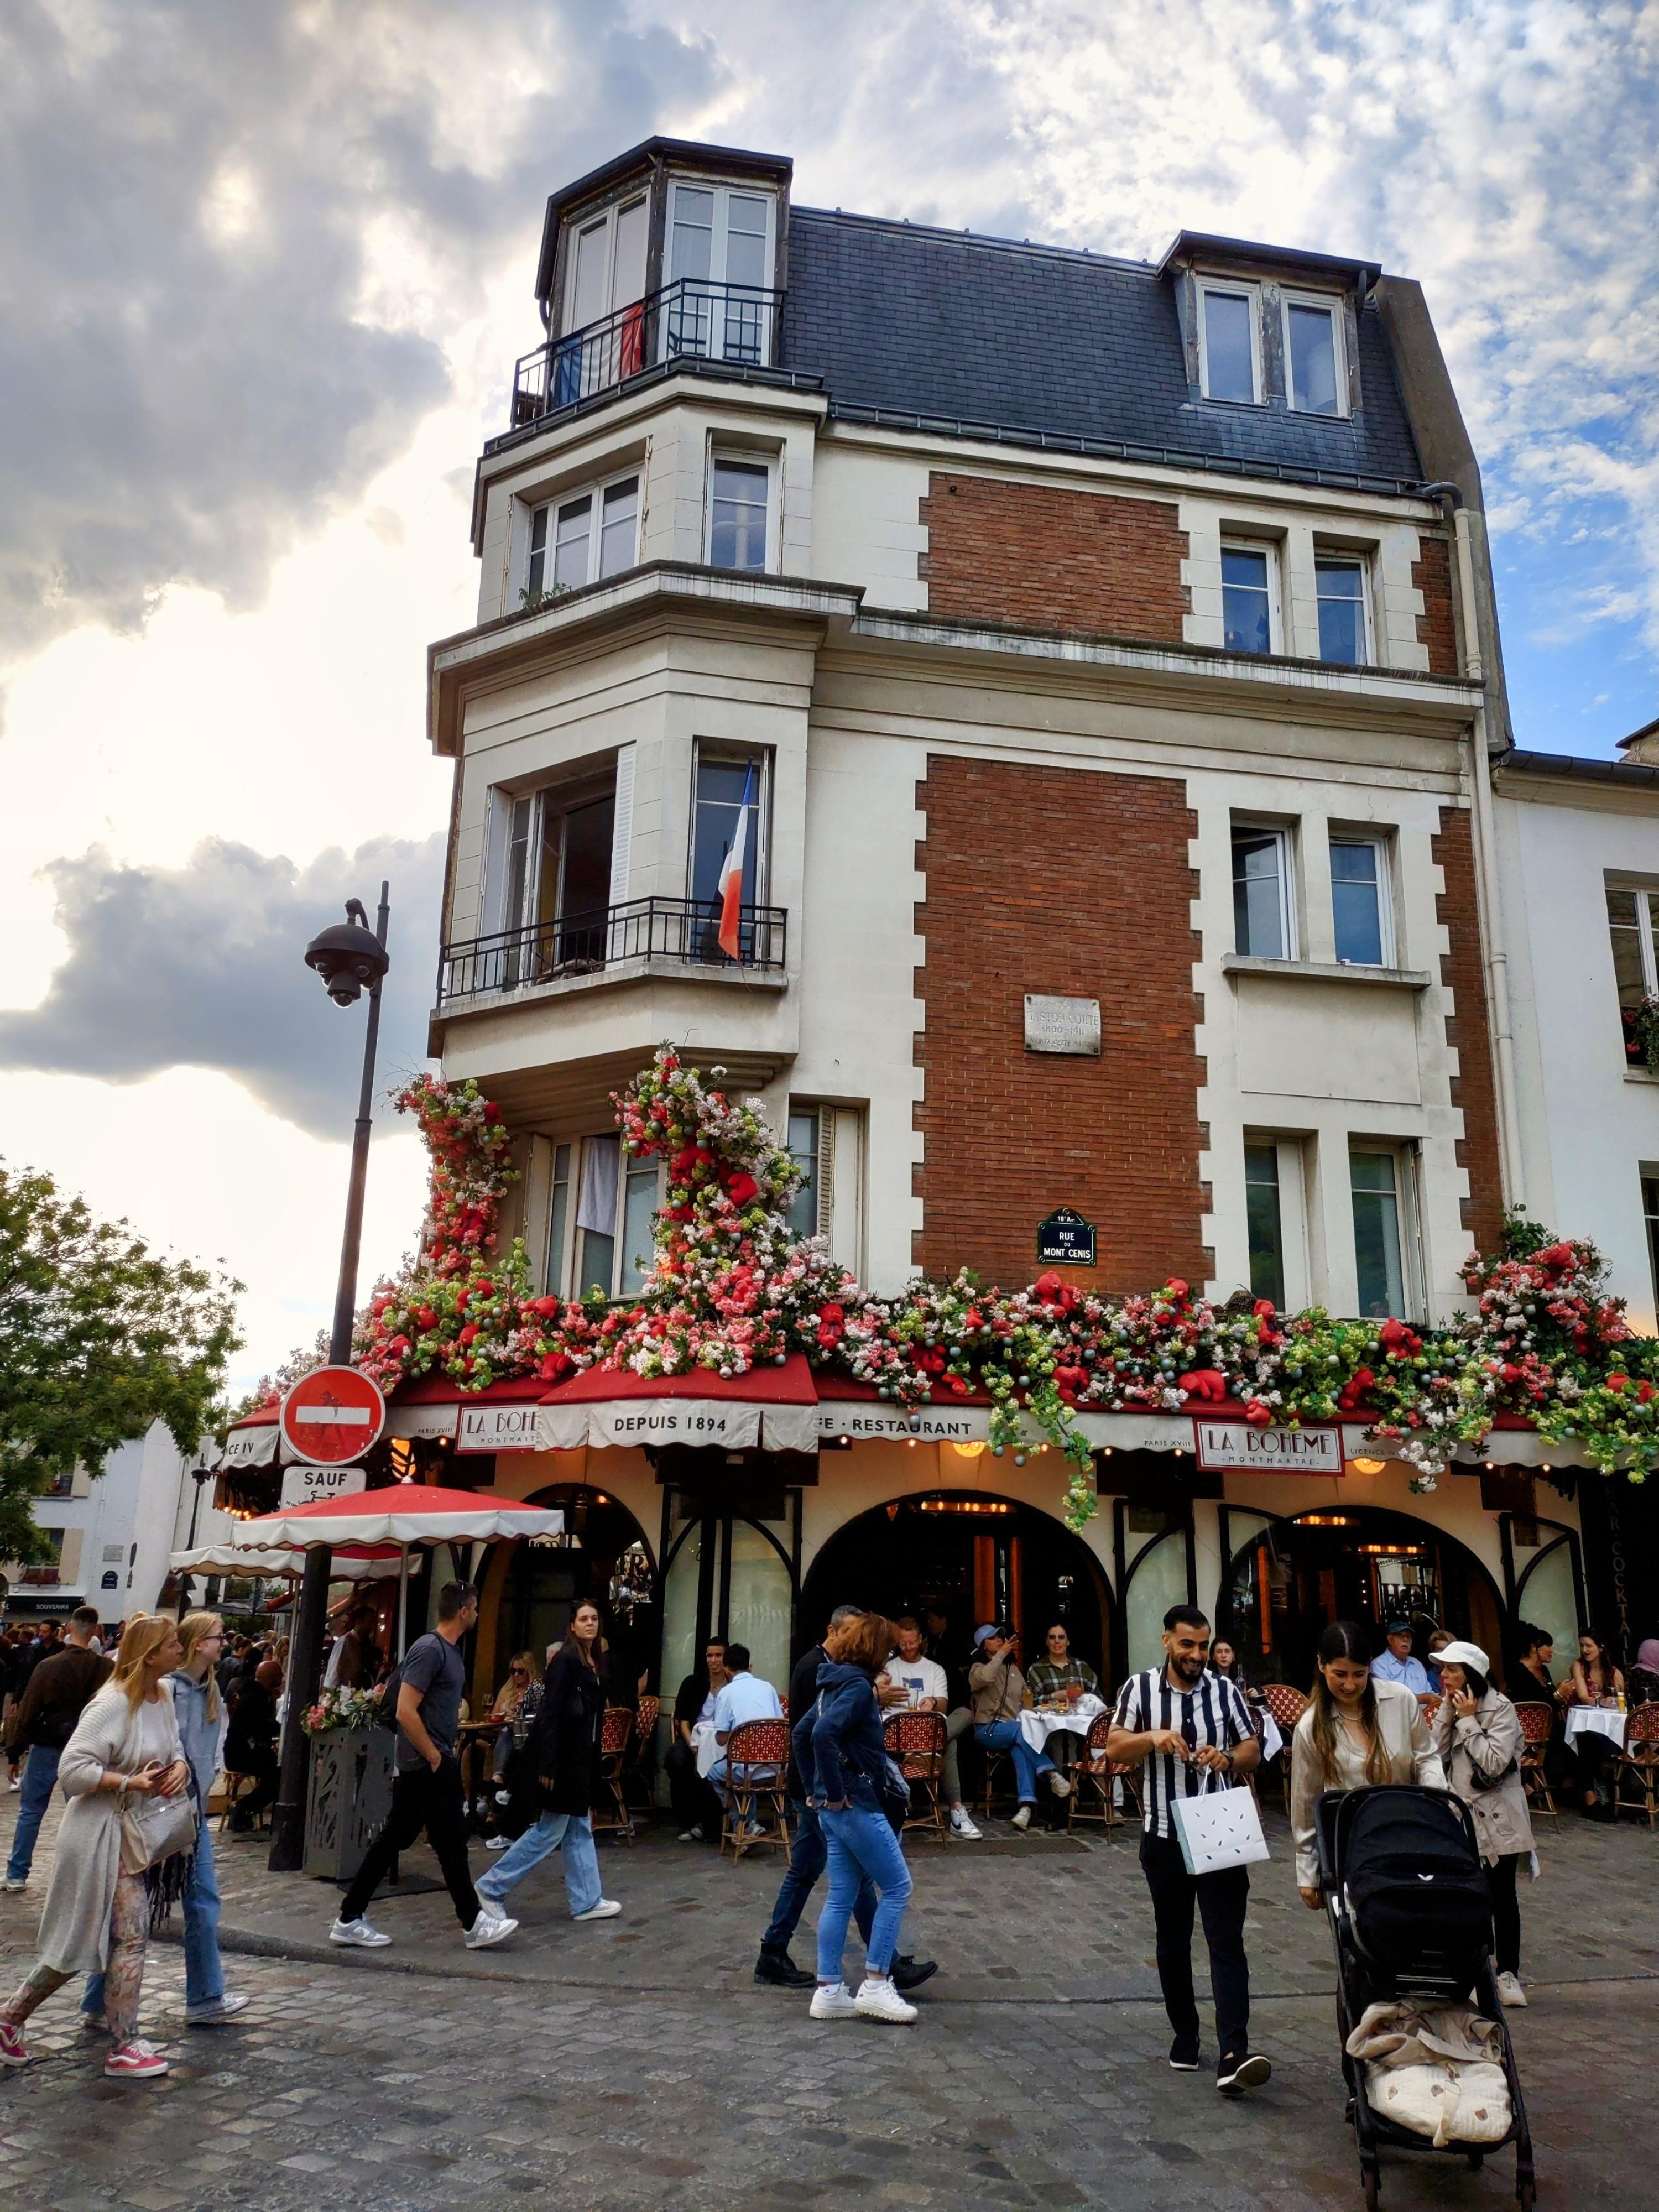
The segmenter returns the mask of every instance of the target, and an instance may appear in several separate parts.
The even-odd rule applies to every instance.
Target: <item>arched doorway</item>
[[[1495,1581],[1473,1552],[1443,1530],[1409,1515],[1370,1506],[1339,1506],[1284,1518],[1243,1509],[1227,1508],[1229,1565],[1219,1607],[1254,1681],[1283,1680],[1304,1690],[1313,1676],[1315,1648],[1324,1628],[1335,1620],[1353,1620],[1375,1629],[1379,1649],[1384,1620],[1408,1615],[1415,1625],[1419,1652],[1436,1626],[1476,1642],[1502,1667],[1506,1611]]]
[[[651,1672],[657,1653],[658,1590],[655,1563],[640,1523],[609,1493],[590,1485],[562,1485],[533,1492],[528,1503],[564,1510],[566,1528],[562,1536],[497,1547],[482,1593],[473,1700],[492,1698],[506,1676],[513,1652],[527,1648],[539,1656],[564,1636],[576,1605],[589,1600],[598,1604],[613,1655],[612,1678],[617,1693]]]
[[[974,1492],[934,1490],[895,1498],[848,1522],[823,1546],[805,1580],[797,1621],[796,1650],[821,1634],[835,1606],[852,1602],[895,1616],[911,1613],[929,1630],[930,1648],[952,1677],[952,1696],[961,1695],[975,1625],[1005,1618],[1019,1632],[1025,1663],[1042,1656],[1045,1631],[1057,1621],[1067,1627],[1074,1652],[1097,1669],[1104,1687],[1110,1677],[1109,1592],[1099,1563],[1084,1543],[1055,1518],[1021,1501]]]
[[[680,1683],[699,1668],[708,1641],[740,1642],[750,1650],[752,1672],[785,1692],[789,1680],[796,1575],[787,1540],[789,1525],[732,1508],[704,1507],[677,1492],[675,1503],[681,1516],[672,1529],[663,1579],[661,1675],[665,1701],[673,1698]]]

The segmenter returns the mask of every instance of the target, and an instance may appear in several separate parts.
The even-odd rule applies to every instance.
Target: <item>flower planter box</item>
[[[375,1725],[361,1729],[334,1730],[313,1739],[303,1871],[317,1878],[347,1883],[356,1875],[370,1845],[390,1814],[392,1788],[394,1736],[390,1729]]]

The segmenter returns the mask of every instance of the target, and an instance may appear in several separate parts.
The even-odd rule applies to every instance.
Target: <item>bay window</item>
[[[721,881],[729,854],[741,848],[740,908],[751,910],[741,927],[741,957],[750,957],[753,950],[753,908],[765,900],[769,853],[770,752],[729,748],[698,740],[694,760],[693,825],[689,890],[696,908],[691,926],[698,939],[692,957],[718,962],[723,956],[718,944],[721,905]]]
[[[766,570],[772,471],[768,462],[715,453],[711,456],[708,532],[708,562],[712,567],[746,573],[761,573]]]
[[[631,568],[638,559],[639,477],[634,473],[535,508],[531,515],[525,595],[532,604],[548,593],[577,589]]]

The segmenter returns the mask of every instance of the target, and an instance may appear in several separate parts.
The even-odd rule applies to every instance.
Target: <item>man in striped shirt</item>
[[[1164,1616],[1164,1666],[1133,1675],[1123,1685],[1114,1711],[1107,1748],[1110,1760],[1140,1768],[1143,1833],[1140,1856],[1155,1914],[1157,1960],[1163,1996],[1174,2033],[1169,2063],[1176,2070],[1196,2070],[1200,2063],[1200,2020],[1194,1992],[1191,1945],[1195,1904],[1203,1919],[1220,2047],[1216,2087],[1230,2095],[1264,2082],[1272,2072],[1269,2061],[1249,2050],[1249,1967],[1242,1936],[1249,1890],[1248,1869],[1241,1865],[1194,1876],[1187,1871],[1170,1810],[1173,1797],[1196,1796],[1208,1786],[1206,1771],[1229,1782],[1254,1770],[1261,1752],[1243,1696],[1232,1682],[1207,1670],[1211,1626],[1196,1607],[1177,1604]]]

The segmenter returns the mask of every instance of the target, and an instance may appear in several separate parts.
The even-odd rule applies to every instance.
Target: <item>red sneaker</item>
[[[106,2077],[146,2079],[165,2075],[169,2071],[170,2063],[164,2054],[154,2045],[143,2039],[135,2040],[111,2051],[105,2062],[104,2072]]]
[[[0,2022],[0,2065],[21,2066],[27,2062],[27,2051],[21,2030],[9,2023]]]

